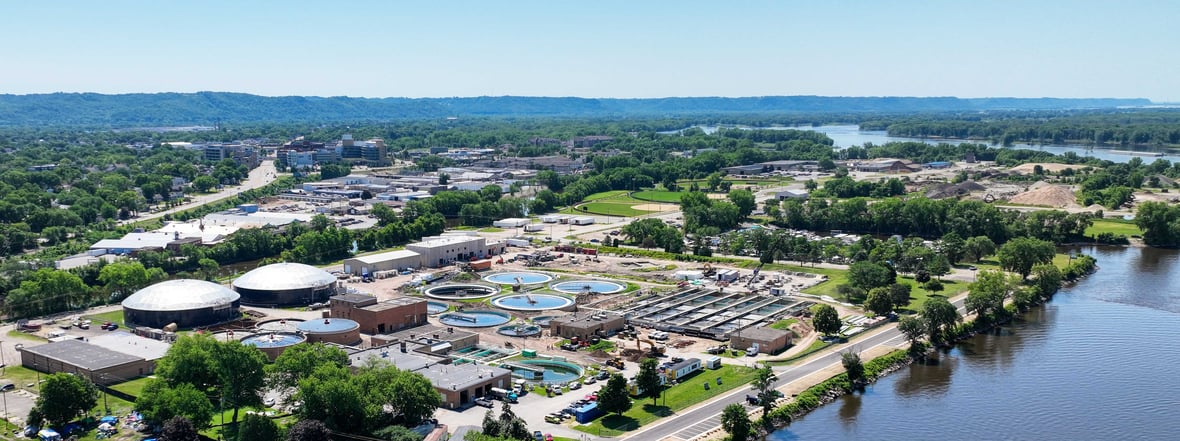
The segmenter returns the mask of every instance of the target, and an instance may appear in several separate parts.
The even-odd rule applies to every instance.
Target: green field
[[[674,192],[663,190],[646,190],[633,193],[632,196],[636,199],[657,202],[678,204],[682,195],[687,193],[685,192]]]
[[[1089,237],[1095,237],[1099,234],[1104,233],[1111,233],[1128,237],[1137,236],[1142,236],[1143,232],[1133,221],[1106,219],[1099,219],[1094,221],[1092,225],[1085,230],[1084,234]]]
[[[124,318],[122,309],[98,314],[89,315],[85,317],[91,319],[94,325],[99,326],[105,322],[112,322],[117,324],[121,327],[125,327]]]
[[[622,216],[633,217],[648,214],[653,212],[632,208],[636,205],[648,204],[652,202],[635,199],[622,190],[598,193],[588,196],[582,203],[573,208],[561,211],[566,214],[597,214],[611,216]]]
[[[614,437],[639,428],[660,418],[669,416],[678,411],[723,394],[728,391],[748,384],[754,377],[754,369],[742,366],[724,365],[718,370],[706,370],[676,385],[666,389],[663,397],[658,400],[658,404],[653,405],[650,398],[641,399],[636,398],[631,409],[621,415],[609,415],[601,417],[589,424],[574,426],[575,430],[602,437]],[[703,383],[709,383],[709,390],[704,390]],[[721,378],[722,385],[716,384],[716,378]]]

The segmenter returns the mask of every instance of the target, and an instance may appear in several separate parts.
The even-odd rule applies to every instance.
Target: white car
[[[574,381],[575,382],[571,382],[566,386],[571,390],[576,390],[581,388],[581,383]]]

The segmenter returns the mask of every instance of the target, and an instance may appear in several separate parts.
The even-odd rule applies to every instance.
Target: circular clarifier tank
[[[263,333],[269,332],[294,333],[298,331],[298,326],[305,320],[299,319],[273,319],[258,323],[255,327],[258,332]]]
[[[620,292],[626,289],[625,285],[615,282],[599,280],[573,280],[554,284],[550,287],[557,291],[572,294],[594,293],[605,294],[611,294]]]
[[[255,346],[269,357],[272,361],[276,358],[286,349],[292,346],[307,341],[304,336],[296,333],[278,332],[254,334],[242,339],[241,344],[246,345]]]
[[[503,335],[517,337],[528,337],[535,336],[541,333],[541,327],[534,325],[509,325],[507,326],[503,326],[497,329],[498,333]]]
[[[511,295],[502,296],[492,300],[492,304],[496,306],[504,309],[520,311],[536,311],[560,309],[573,305],[573,300],[563,296],[548,294],[513,294]]]
[[[427,301],[427,313],[430,315],[436,315],[445,312],[449,309],[449,305],[443,302]]]
[[[486,327],[502,325],[508,322],[512,318],[506,313],[497,311],[475,310],[466,310],[461,312],[452,312],[443,314],[439,317],[439,321],[443,324],[448,326],[463,327]]]
[[[359,324],[355,321],[347,319],[337,318],[327,318],[304,321],[298,325],[298,330],[306,337],[308,341],[313,343],[318,342],[335,343],[343,345],[352,345],[361,341],[359,330]]]
[[[503,272],[486,276],[482,279],[485,281],[502,285],[511,285],[518,284],[528,285],[545,283],[553,280],[553,276],[544,273],[521,271],[515,272]]]
[[[426,296],[437,299],[450,300],[462,300],[487,298],[499,294],[500,291],[498,287],[475,284],[447,284],[427,289],[424,293]]]
[[[543,368],[543,372],[540,378],[532,378],[533,381],[537,381],[546,384],[564,384],[576,380],[583,374],[584,370],[580,367],[571,363],[553,360],[522,360],[517,363]]]

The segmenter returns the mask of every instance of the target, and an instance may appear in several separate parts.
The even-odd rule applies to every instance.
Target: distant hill
[[[606,99],[563,97],[518,97],[422,98],[272,97],[226,92],[201,92],[195,93],[122,94],[66,93],[23,95],[0,95],[0,126],[69,125],[136,127],[190,125],[209,125],[219,122],[375,121],[473,116],[569,116],[573,117],[674,116],[735,113],[750,114],[840,112],[901,112],[1088,109],[1145,106],[1153,104],[1148,100],[1099,98],[1087,99],[1038,98],[872,97],[771,96],[734,98],[706,97],[640,99]]]

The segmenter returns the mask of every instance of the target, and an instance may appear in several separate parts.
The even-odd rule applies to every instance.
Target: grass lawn
[[[47,341],[45,338],[40,337],[36,335],[23,332],[16,330],[11,330],[7,332],[7,336],[16,339],[32,342],[36,342],[43,343]]]
[[[671,203],[678,204],[680,201],[680,197],[687,192],[675,192],[663,190],[646,190],[633,193],[632,195],[635,199],[667,203]]]
[[[969,284],[964,282],[946,280],[942,280],[943,290],[936,293],[932,293],[924,288],[910,276],[902,276],[898,278],[898,282],[912,286],[910,298],[910,303],[901,309],[913,312],[918,310],[930,296],[935,294],[949,298],[966,291]]]
[[[121,327],[125,327],[123,311],[120,307],[120,309],[103,313],[85,316],[92,320],[94,326],[100,326],[104,323],[109,321],[117,324]]]
[[[774,361],[767,361],[771,365],[781,365],[790,364],[796,362],[830,346],[834,344],[817,338],[810,346],[801,352],[786,359]]]
[[[31,369],[22,366],[18,363],[0,369],[0,375],[14,383],[18,389],[25,389],[36,392],[37,385],[35,386],[38,377],[38,373]],[[26,387],[31,384],[35,385],[32,387]],[[46,375],[41,375],[42,378]]]
[[[606,198],[608,198],[626,195],[629,192],[626,190],[611,190],[613,191],[608,191],[592,194],[584,198],[581,202],[588,202]]]
[[[1102,233],[1112,233],[1116,235],[1121,235],[1129,237],[1136,236],[1142,236],[1143,232],[1133,221],[1129,221],[1118,219],[1096,219],[1091,226],[1084,231],[1085,236],[1094,237]]]
[[[635,399],[632,408],[621,415],[610,415],[599,418],[588,425],[574,426],[575,429],[595,436],[608,437],[618,436],[626,432],[635,430],[660,418],[668,416],[675,412],[720,395],[749,383],[754,378],[754,369],[742,366],[724,365],[718,370],[706,370],[687,379],[681,383],[666,389],[663,397],[658,400],[659,405],[653,405],[650,398]],[[702,383],[709,383],[710,390],[704,390]],[[715,384],[718,377],[723,381],[721,385]]]
[[[590,202],[582,205],[577,211],[584,213],[597,214],[611,216],[620,216],[633,217],[651,213],[650,211],[633,209],[632,206],[642,204],[646,204],[650,202],[636,200],[629,197]]]
[[[501,232],[505,230],[504,229],[496,227],[485,227],[477,230],[478,232],[491,233]]]
[[[147,377],[140,378],[121,383],[111,386],[112,389],[138,397],[142,392],[144,388],[152,379],[152,378]]]
[[[795,318],[790,318],[788,319],[780,320],[773,323],[768,327],[780,330],[789,330],[791,325],[799,322],[799,319]]]

